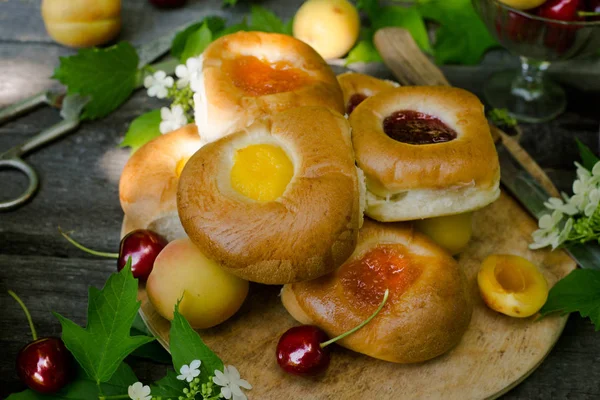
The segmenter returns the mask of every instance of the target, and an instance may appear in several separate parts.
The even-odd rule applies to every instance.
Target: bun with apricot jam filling
[[[258,32],[239,32],[218,39],[208,46],[201,57],[201,68],[198,79],[192,79],[192,88],[195,92],[195,119],[205,142],[211,142],[248,126],[256,119],[296,107],[305,106],[323,106],[343,114],[344,108],[341,89],[332,70],[318,53],[307,44],[288,35]]]
[[[342,346],[375,358],[398,363],[413,363],[425,361],[445,353],[458,343],[469,325],[472,309],[465,275],[455,260],[426,237],[405,224],[382,224],[366,220],[359,234],[359,242],[352,256],[338,269],[333,273],[315,280],[285,285],[281,296],[284,307],[299,323],[316,325],[325,330],[329,337],[335,337],[351,329],[372,314],[382,300],[385,290],[390,289],[389,298],[383,309],[369,324],[338,342]]]

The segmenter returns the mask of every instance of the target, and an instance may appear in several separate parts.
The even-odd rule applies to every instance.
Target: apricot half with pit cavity
[[[548,285],[543,275],[533,263],[521,257],[513,255],[490,255],[483,262],[478,274],[478,284],[482,298],[491,309],[512,317],[524,318],[536,314],[548,299]]]

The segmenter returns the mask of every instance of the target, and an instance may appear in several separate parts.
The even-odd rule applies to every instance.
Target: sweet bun
[[[382,92],[363,101],[350,116],[353,143],[358,165],[365,172],[367,185],[367,200],[366,215],[380,221],[402,221],[456,214],[474,210],[485,206],[497,199],[500,193],[499,184],[500,173],[498,158],[482,105],[476,96],[462,89],[447,87],[401,87]]]
[[[176,199],[179,176],[187,160],[200,148],[201,142],[196,125],[190,124],[184,127],[156,138],[144,145],[133,154],[125,166],[120,179],[119,188],[119,195],[121,206],[130,224],[138,228],[148,228],[156,231],[171,240],[185,235],[178,218]]]
[[[333,273],[315,280],[284,285],[281,296],[284,307],[295,319],[304,324],[314,324],[325,330],[330,337],[338,336],[356,326],[374,312],[382,300],[385,290],[390,289],[389,298],[383,309],[372,321],[356,332],[337,342],[344,347],[375,358],[398,363],[413,363],[425,361],[445,353],[458,343],[469,325],[472,311],[467,281],[463,272],[455,260],[425,236],[415,231],[408,224],[382,224],[367,220],[359,234],[359,243],[349,260]]]
[[[237,276],[247,280],[269,284],[280,284],[316,278],[332,271],[343,263],[355,249],[360,219],[359,184],[351,145],[348,121],[340,114],[323,107],[302,107],[288,110],[276,115],[258,120],[247,128],[204,146],[189,160],[181,176],[178,193],[178,210],[183,227],[192,241],[209,257]]]
[[[400,86],[398,83],[388,80],[379,79],[369,75],[352,72],[347,72],[337,76],[338,81],[342,90],[343,94],[345,109],[346,114],[350,115],[355,108],[363,101],[367,98],[372,96],[380,92]]]
[[[341,90],[334,74],[322,57],[308,45],[299,40],[287,35],[258,32],[239,32],[218,39],[208,46],[201,57],[202,66],[196,79],[192,79],[192,87],[194,91],[195,119],[205,141],[210,142],[226,135],[244,128],[258,118],[283,111],[290,108],[302,106],[324,106],[341,113],[344,109]]]

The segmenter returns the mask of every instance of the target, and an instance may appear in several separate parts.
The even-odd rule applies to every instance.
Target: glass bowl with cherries
[[[546,73],[551,62],[560,61],[593,55],[600,55],[600,0],[472,0],[475,8],[491,33],[503,47],[521,58],[521,71],[506,71],[495,74],[487,81],[484,90],[484,95],[491,107],[507,109],[512,116],[523,122],[542,122],[552,119],[564,111],[566,104],[566,97],[562,88],[548,79]]]

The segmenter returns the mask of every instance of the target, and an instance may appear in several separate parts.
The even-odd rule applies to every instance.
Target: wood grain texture
[[[149,110],[166,105],[139,92],[118,110],[103,120],[85,123],[77,132],[27,157],[41,175],[42,187],[33,201],[21,209],[0,216],[0,399],[25,388],[16,376],[14,361],[18,351],[30,338],[27,324],[21,310],[6,293],[7,288],[16,291],[29,307],[40,335],[60,335],[60,325],[50,311],[56,311],[80,324],[85,324],[88,285],[101,287],[115,269],[114,260],[98,260],[75,249],[58,235],[57,226],[75,231],[75,237],[92,248],[108,251],[117,251],[122,213],[118,204],[117,181],[129,151],[117,148],[131,120]],[[595,150],[600,150],[598,103],[600,99],[600,61],[596,59],[553,64],[550,69],[551,77],[566,86],[568,101],[567,111],[554,121],[535,125],[524,124],[521,145],[536,159],[560,190],[569,191],[574,174],[573,161],[579,159],[573,137],[578,137]],[[73,50],[53,44],[45,33],[39,14],[39,0],[3,0],[0,6],[0,107],[56,85],[50,78],[59,56],[73,54]],[[600,335],[586,319],[572,314],[563,334],[545,362],[527,380],[502,397],[508,399],[600,399],[600,382],[598,378],[600,361]],[[146,42],[184,23],[217,13],[238,22],[250,7],[244,2],[234,9],[221,9],[219,0],[189,0],[186,8],[162,12],[150,6],[146,0],[127,0],[123,2],[126,22],[120,38],[137,44]],[[500,49],[487,53],[481,64],[473,66],[446,66],[442,68],[450,83],[481,95],[483,84],[492,72],[518,66],[517,58]],[[32,114],[0,127],[0,151],[8,149],[58,120],[55,110],[41,109]],[[149,383],[164,376],[165,366],[129,360],[142,382]],[[287,18],[291,17],[302,0],[264,0],[260,4]],[[0,171],[0,198],[16,192],[25,181],[18,175]],[[352,67],[384,78],[391,78],[390,72],[381,64],[357,64]],[[243,343],[243,337],[237,337],[232,344]],[[372,396],[365,392],[363,398],[371,400]],[[398,398],[405,398],[399,389]]]

